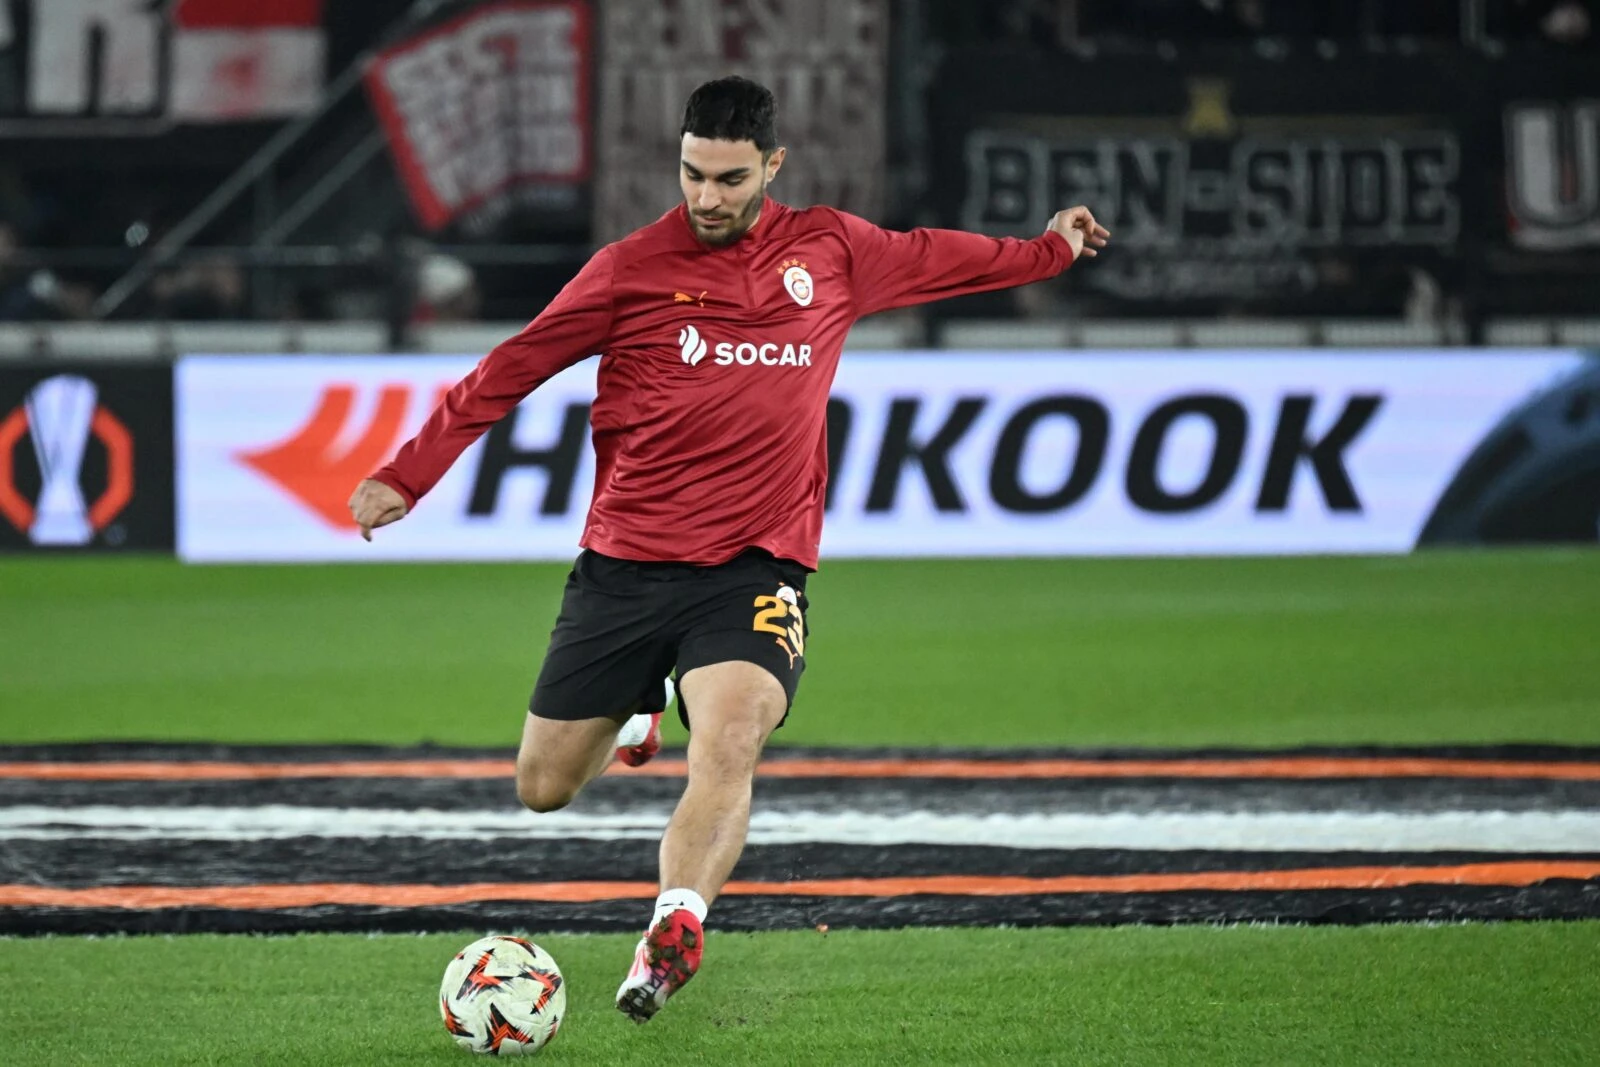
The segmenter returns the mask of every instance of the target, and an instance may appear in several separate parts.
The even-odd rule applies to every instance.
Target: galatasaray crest
[[[814,296],[813,280],[807,269],[806,263],[791,258],[780,265],[784,288],[797,304],[803,307],[809,306]]]

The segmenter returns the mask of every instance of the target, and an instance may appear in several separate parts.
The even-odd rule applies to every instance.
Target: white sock
[[[700,895],[691,888],[667,889],[658,896],[655,907],[655,911],[648,928],[653,928],[661,919],[680,909],[687,909],[703,924],[708,911],[708,905]]]

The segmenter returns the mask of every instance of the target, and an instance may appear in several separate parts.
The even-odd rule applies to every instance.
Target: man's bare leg
[[[721,892],[743,849],[748,832],[753,778],[765,741],[785,715],[787,700],[782,684],[763,667],[736,660],[694,669],[679,682],[691,725],[687,785],[662,840],[660,852],[660,894],[647,932],[636,950],[634,965],[617,993],[617,1007],[638,1023],[649,1020],[698,970],[703,947],[702,923],[710,902]]]
[[[604,717],[575,720],[560,720],[537,717],[530,713],[526,717],[516,764],[516,785],[518,797],[524,805],[537,812],[553,811],[568,805],[583,786],[603,772],[615,755],[620,721]]]
[[[680,681],[692,727],[688,751],[688,782],[660,845],[660,889],[691,888],[709,905],[720,892],[742,852],[748,831],[753,779],[765,743],[788,709],[783,685],[767,670],[749,662],[729,661],[691,670]]]

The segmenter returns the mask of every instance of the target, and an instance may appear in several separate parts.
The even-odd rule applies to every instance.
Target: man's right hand
[[[407,514],[407,506],[403,497],[393,488],[382,482],[370,478],[364,480],[358,485],[349,502],[350,511],[364,539],[370,542],[372,538],[372,530],[397,521]]]

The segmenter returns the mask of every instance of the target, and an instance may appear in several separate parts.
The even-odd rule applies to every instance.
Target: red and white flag
[[[323,0],[177,0],[171,12],[171,71],[169,112],[177,121],[210,122],[279,118],[307,111],[315,105],[324,80],[326,41],[321,24]]]
[[[422,224],[431,231],[512,191],[567,190],[588,180],[591,163],[589,113],[591,49],[588,5],[578,0],[510,0],[480,7],[380,51],[365,73],[368,91],[387,134],[400,175]]]

